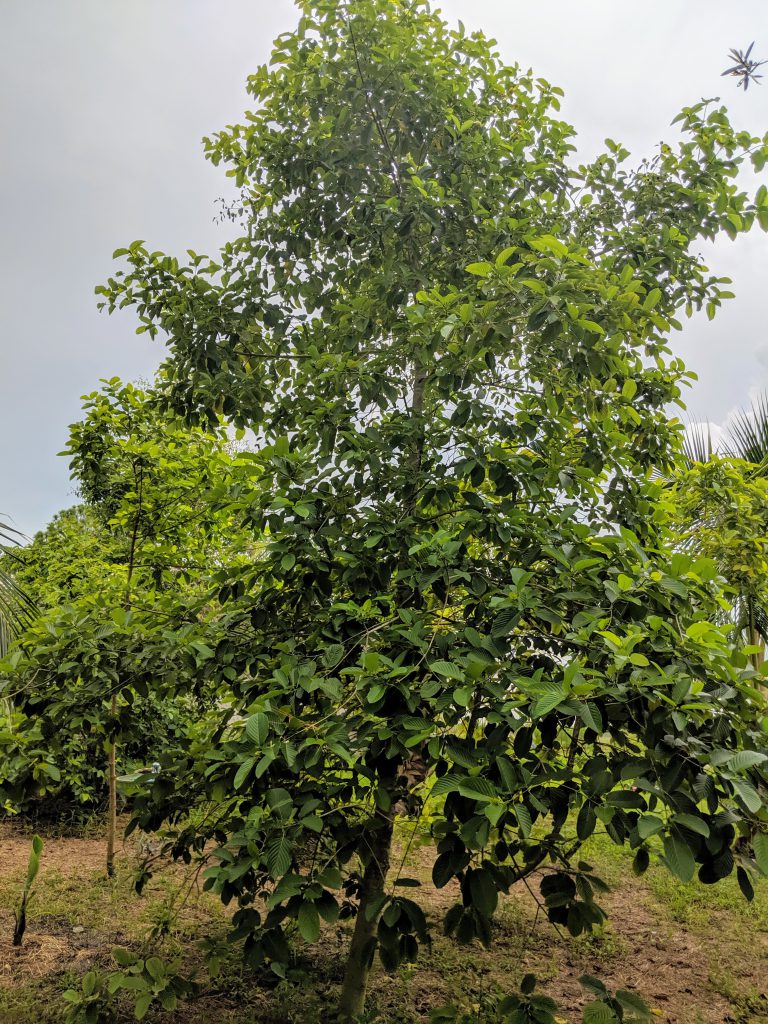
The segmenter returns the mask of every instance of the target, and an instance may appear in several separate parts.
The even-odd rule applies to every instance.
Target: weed
[[[33,886],[39,871],[40,859],[43,848],[43,840],[36,834],[32,840],[25,882],[20,903],[15,915],[15,926],[13,934],[13,947],[21,946],[26,929],[27,919],[27,906],[32,894]]]

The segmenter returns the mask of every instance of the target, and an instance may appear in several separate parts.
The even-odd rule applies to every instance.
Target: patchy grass
[[[682,885],[657,863],[639,880],[630,873],[631,856],[600,836],[587,843],[584,855],[613,887],[603,901],[610,922],[593,933],[574,939],[558,935],[542,918],[525,886],[501,902],[492,949],[459,946],[441,936],[440,920],[458,894],[452,885],[436,893],[429,883],[430,853],[414,843],[408,851],[408,873],[426,883],[418,896],[434,928],[435,940],[414,964],[389,977],[377,968],[372,983],[366,1024],[424,1024],[433,1008],[450,1003],[459,1007],[474,1024],[492,1024],[495,1000],[516,988],[525,972],[534,971],[542,990],[557,999],[568,1024],[580,1022],[584,995],[577,980],[582,973],[597,975],[612,987],[626,987],[638,992],[654,1007],[660,1024],[768,1024],[768,882],[758,886],[754,904],[746,904],[732,878],[717,886]],[[66,1007],[60,995],[92,968],[106,973],[114,968],[110,950],[118,944],[139,953],[153,946],[166,961],[178,961],[181,972],[197,974],[201,992],[171,1015],[153,1007],[145,1019],[156,1024],[326,1024],[335,1003],[350,926],[326,926],[320,943],[309,947],[296,937],[290,984],[243,967],[237,948],[226,944],[228,912],[215,897],[201,891],[193,869],[162,863],[139,899],[132,890],[139,859],[134,841],[123,846],[115,879],[105,878],[103,840],[91,830],[80,839],[65,834],[46,838],[40,875],[30,909],[27,936],[21,950],[10,947],[14,908],[19,897],[29,849],[29,838],[7,827],[0,831],[0,1020],[5,1024],[62,1024]],[[199,943],[203,938],[220,944],[224,951],[218,976],[210,978]],[[133,1020],[131,1004],[123,999],[117,1005],[118,1024]]]

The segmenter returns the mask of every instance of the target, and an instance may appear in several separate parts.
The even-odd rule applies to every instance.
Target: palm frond
[[[705,463],[711,460],[715,450],[709,423],[694,422],[688,425],[685,430],[683,441],[683,454],[689,466],[698,463]]]
[[[756,632],[765,644],[768,644],[768,610],[760,602],[755,602],[753,613],[753,625]]]
[[[754,45],[754,40],[745,52],[732,48],[728,54],[729,60],[734,61],[733,65],[727,68],[721,73],[721,77],[730,76],[738,78],[737,86],[742,88],[746,91],[750,82],[757,83],[763,76],[757,73],[757,68],[767,63],[766,59],[760,61],[749,59]]]
[[[24,535],[19,531],[6,522],[0,519],[0,545],[15,544],[19,544],[24,539]]]
[[[765,466],[768,472],[768,396],[763,394],[753,401],[750,409],[740,410],[730,419],[726,427],[726,433],[728,454],[760,466]]]
[[[17,582],[12,573],[0,565],[0,657],[6,652],[13,638],[35,612],[35,605],[31,598]],[[23,534],[5,521],[0,520],[0,555],[4,555],[8,561],[16,557],[12,547],[19,545],[24,538]]]

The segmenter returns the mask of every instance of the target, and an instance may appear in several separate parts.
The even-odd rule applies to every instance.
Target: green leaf
[[[176,995],[171,989],[166,988],[159,993],[159,1000],[162,1007],[168,1011],[176,1010],[178,1001]]]
[[[584,842],[593,833],[597,823],[597,818],[594,808],[586,802],[581,808],[578,814],[576,822],[577,837]]]
[[[454,700],[457,705],[465,708],[469,706],[474,690],[474,686],[463,686],[456,689],[453,694]]]
[[[466,269],[469,274],[480,277],[486,277],[493,271],[493,265],[484,261],[480,261],[468,265]]]
[[[122,967],[130,967],[138,961],[136,955],[125,949],[120,947],[115,947],[112,951],[112,955],[117,964]]]
[[[524,804],[515,804],[513,808],[521,833],[524,839],[528,839],[530,835],[532,827],[532,822],[530,813]]]
[[[730,757],[726,763],[728,768],[733,771],[740,772],[756,766],[768,761],[768,755],[756,751],[742,750]]]
[[[461,782],[465,779],[456,772],[450,772],[436,780],[430,792],[432,796],[439,796],[451,792],[457,791]]]
[[[688,595],[688,588],[681,580],[673,578],[674,577],[665,576],[660,582],[661,587],[681,598],[685,599]]]
[[[498,901],[498,893],[492,876],[488,870],[480,868],[472,871],[469,876],[469,890],[473,906],[485,917],[490,918],[496,909]]]
[[[584,1006],[582,1013],[583,1024],[618,1024],[619,1019],[610,1007],[605,1003],[601,1001],[593,1001]]]
[[[601,998],[607,994],[607,990],[605,984],[598,979],[588,974],[583,974],[579,979],[580,984],[590,993]]]
[[[456,680],[464,680],[464,672],[460,667],[452,663],[443,660],[439,660],[429,664],[429,668],[433,673],[447,677]]]
[[[235,790],[239,790],[255,765],[256,759],[251,757],[242,762],[235,775],[233,785]]]
[[[706,838],[710,836],[710,829],[707,823],[702,819],[694,815],[685,813],[676,813],[672,818],[673,823],[684,827]]]
[[[636,1015],[642,1020],[651,1020],[652,1016],[651,1011],[641,997],[635,993],[621,989],[616,992],[616,1001],[620,1004],[623,1009],[632,1011]]]
[[[343,644],[328,644],[324,649],[322,657],[325,665],[329,668],[333,668],[340,663],[344,656],[344,649]]]
[[[740,889],[745,898],[748,902],[752,902],[754,898],[754,888],[748,874],[744,868],[740,866],[737,869],[737,881]]]
[[[686,883],[692,880],[695,869],[695,862],[693,854],[687,844],[678,837],[670,835],[664,838],[663,845],[665,862],[672,872],[682,881]]]
[[[644,874],[648,867],[650,862],[650,857],[648,851],[645,847],[639,847],[633,860],[632,869],[634,874],[638,876]]]
[[[555,681],[551,681],[543,688],[544,692],[538,694],[532,703],[530,709],[531,717],[535,719],[543,717],[548,714],[564,700],[566,695],[564,688],[561,684]]]
[[[643,304],[643,309],[649,311],[655,308],[658,304],[662,295],[660,289],[654,287],[648,294]]]
[[[754,835],[752,842],[755,860],[759,868],[763,875],[768,876],[768,833],[758,833]]]
[[[273,838],[269,841],[266,848],[268,869],[272,878],[277,879],[286,873],[290,868],[292,861],[292,844],[285,835]]]
[[[312,943],[316,941],[320,934],[320,918],[319,913],[314,903],[304,901],[301,905],[299,909],[297,921],[299,930],[302,937],[306,942]]]
[[[265,797],[266,804],[282,818],[289,818],[293,811],[293,799],[289,791],[281,787],[274,787],[267,790]]]
[[[637,826],[638,834],[641,839],[645,839],[661,831],[665,825],[664,821],[654,815],[648,814],[641,816],[638,820]]]
[[[151,956],[145,962],[145,967],[152,979],[156,981],[165,976],[166,971],[165,966],[162,960],[155,956]]]
[[[257,712],[247,719],[245,729],[246,735],[259,747],[263,747],[269,735],[269,721],[267,715],[261,712]]]
[[[509,259],[517,250],[516,246],[511,246],[502,250],[497,256],[495,260],[495,266],[499,268],[505,265]]]
[[[513,608],[505,608],[495,616],[491,626],[491,633],[493,637],[503,637],[509,634],[515,626],[520,616],[519,611]]]
[[[753,814],[757,814],[763,807],[763,801],[760,795],[752,785],[747,782],[739,781],[734,781],[733,784],[736,795],[743,801],[746,806]]]
[[[582,720],[587,727],[599,735],[602,733],[603,729],[602,717],[598,706],[592,702],[587,702],[579,705],[579,713]]]
[[[440,889],[447,885],[455,875],[456,871],[456,860],[452,852],[448,851],[439,855],[434,862],[432,870],[432,880],[436,888]]]
[[[545,234],[537,237],[530,237],[526,239],[530,246],[537,251],[542,252],[548,252],[561,257],[567,255],[568,251],[568,247],[559,240],[550,234]]]
[[[488,780],[482,777],[479,776],[475,777],[466,777],[461,779],[458,784],[458,790],[460,794],[471,799],[481,801],[492,800],[497,798],[499,794],[495,786]]]
[[[525,995],[530,995],[534,990],[536,986],[536,975],[529,973],[523,976],[520,986],[520,991]]]
[[[150,1006],[153,999],[153,992],[147,992],[138,996],[135,1003],[134,1013],[136,1020],[142,1020],[145,1016]]]

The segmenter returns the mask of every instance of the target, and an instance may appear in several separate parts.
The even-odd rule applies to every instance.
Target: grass
[[[701,934],[707,933],[711,928],[713,914],[723,915],[723,923],[736,926],[742,938],[745,931],[768,934],[768,881],[756,884],[754,902],[748,903],[741,893],[736,880],[735,873],[715,885],[704,885],[696,880],[687,884],[683,883],[660,865],[653,864],[642,880],[644,887],[655,902],[657,912],[670,923],[684,925],[688,930]],[[592,861],[598,873],[615,888],[624,884],[631,869],[632,854],[628,849],[616,847],[606,836],[592,839],[583,849],[583,855]]]
[[[434,944],[421,952],[418,962],[389,977],[377,968],[371,988],[367,1024],[423,1024],[438,1005],[454,1004],[475,1024],[491,1024],[497,997],[515,990],[525,972],[536,973],[541,991],[557,999],[568,1024],[580,1022],[583,997],[577,978],[584,973],[598,975],[612,988],[632,986],[655,1007],[661,1024],[767,1024],[768,1014],[768,882],[758,885],[753,905],[746,904],[732,877],[716,886],[682,885],[657,863],[639,880],[630,873],[631,855],[599,836],[589,841],[582,854],[614,889],[604,900],[610,921],[594,932],[574,939],[557,935],[541,917],[527,891],[503,899],[496,920],[493,948],[461,947],[441,936],[440,919],[456,895],[446,890],[436,893],[429,885],[429,853],[413,844],[409,873],[426,883],[417,895],[434,927]],[[326,1024],[336,996],[350,926],[326,926],[320,943],[308,947],[297,938],[291,985],[243,966],[237,947],[226,943],[228,912],[214,897],[191,886],[189,869],[166,864],[154,875],[141,899],[132,890],[137,858],[130,848],[123,852],[115,879],[103,877],[101,842],[89,836],[47,838],[37,890],[30,907],[28,936],[20,954],[9,949],[12,918],[23,876],[28,840],[17,834],[0,833],[0,1020],[5,1024],[63,1024],[65,1007],[60,995],[88,970],[113,971],[111,950],[116,944],[140,952],[154,945],[166,961],[178,960],[182,972],[197,972],[201,992],[173,1015],[152,1008],[145,1019],[153,1024]],[[218,975],[209,977],[200,944],[205,938],[224,950]],[[125,998],[118,1005],[119,1024],[133,1019],[131,1003]]]

